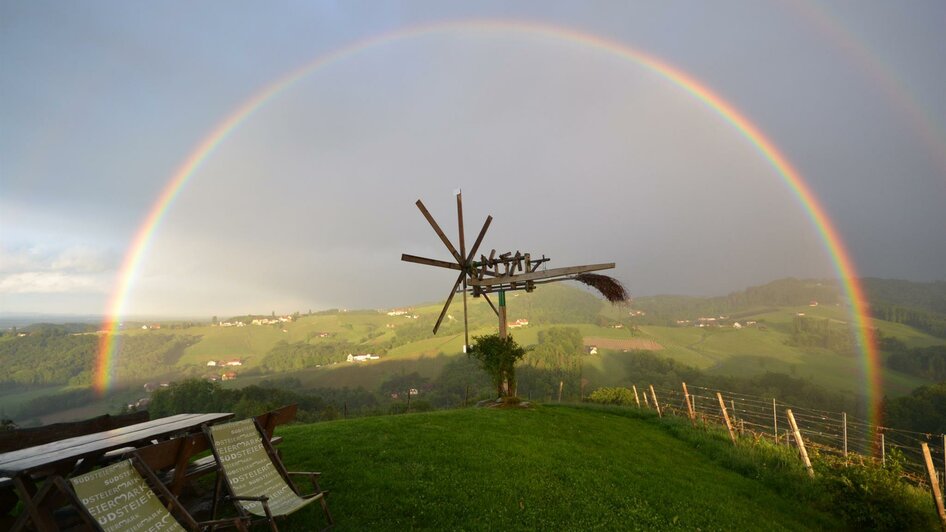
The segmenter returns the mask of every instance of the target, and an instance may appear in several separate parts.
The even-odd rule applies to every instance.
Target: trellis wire
[[[750,434],[759,438],[767,438],[782,445],[794,445],[794,439],[790,434],[786,409],[791,409],[805,443],[820,453],[834,455],[846,459],[888,461],[894,453],[899,454],[904,475],[916,483],[926,483],[925,469],[920,443],[927,443],[932,454],[934,465],[946,485],[946,435],[925,433],[871,424],[867,421],[845,413],[798,406],[780,402],[775,398],[758,396],[739,392],[719,390],[688,384],[687,390],[696,420],[706,423],[725,424],[716,393],[722,394],[734,429],[738,434]],[[683,417],[689,416],[682,385],[679,389],[654,385],[663,412]],[[643,383],[642,389],[649,390],[650,383]]]

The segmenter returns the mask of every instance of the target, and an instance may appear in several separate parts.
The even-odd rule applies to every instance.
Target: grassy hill
[[[611,306],[584,290],[563,284],[544,286],[530,294],[519,292],[508,295],[509,320],[528,319],[531,325],[510,331],[521,345],[536,345],[541,334],[553,327],[576,327],[587,345],[598,345],[598,355],[583,357],[582,378],[587,379],[587,388],[630,384],[636,376],[626,368],[635,350],[643,349],[714,375],[751,378],[771,371],[809,380],[832,390],[856,395],[864,392],[862,362],[850,346],[847,311],[836,282],[786,279],[726,296],[710,298],[667,296],[640,298],[628,306]],[[293,321],[262,325],[249,325],[250,320],[272,316],[248,316],[221,320],[247,322],[243,327],[177,324],[157,330],[128,329],[122,332],[117,362],[117,381],[129,387],[127,400],[142,396],[141,385],[148,381],[217,376],[234,369],[239,377],[225,385],[240,387],[290,375],[305,389],[362,388],[372,391],[393,375],[415,372],[435,380],[452,358],[462,356],[463,332],[461,307],[454,305],[436,337],[430,331],[441,309],[440,302],[413,306],[405,315],[393,316],[382,310],[330,311],[294,316]],[[89,382],[96,344],[94,335],[68,335],[78,347],[66,363],[58,353],[33,341],[37,338],[0,338],[0,372],[17,379],[11,393],[0,392],[0,409],[15,414],[34,393],[23,386],[53,391]],[[908,325],[874,318],[871,323],[884,337],[894,337],[910,348],[943,345],[946,341]],[[495,332],[497,318],[482,299],[470,299],[470,336]],[[931,380],[884,368],[885,395],[902,396]],[[357,364],[345,362],[347,353],[380,353],[381,360]],[[872,289],[891,298],[903,282],[888,285],[872,279]],[[921,311],[931,313],[940,308],[925,295],[917,303]],[[240,360],[240,367],[209,367],[207,362]],[[800,326],[826,329],[822,336],[798,330]],[[36,343],[31,352],[17,352],[16,345]],[[906,294],[925,294],[914,282]],[[700,318],[715,318],[707,327],[697,327]],[[897,305],[910,304],[909,296],[896,298]]]
[[[734,451],[728,440],[655,418],[639,410],[561,406],[539,406],[533,409],[469,409],[288,426],[279,431],[285,440],[280,448],[290,469],[322,471],[322,487],[331,491],[329,502],[339,530],[591,530],[655,530],[677,528],[693,530],[799,530],[856,528],[857,523],[825,503],[823,485],[809,482],[791,449],[779,455],[776,462],[750,464],[752,445]],[[909,490],[905,504],[924,525],[936,522],[930,498],[918,490]],[[317,509],[312,508],[288,521],[286,530],[310,530],[319,517]],[[878,498],[876,510],[894,521],[901,510]],[[683,430],[691,441],[678,435]]]

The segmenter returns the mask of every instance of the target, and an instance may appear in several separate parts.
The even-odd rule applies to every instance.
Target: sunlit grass
[[[513,530],[664,529],[669,528],[739,530],[832,528],[832,517],[799,505],[789,497],[780,496],[759,483],[717,465],[661,428],[642,420],[581,408],[542,406],[532,410],[477,409],[352,420],[284,428],[282,452],[291,470],[322,470],[323,488],[331,490],[329,501],[340,530],[472,529],[477,530]],[[310,530],[319,513],[313,508],[287,522],[288,530]]]

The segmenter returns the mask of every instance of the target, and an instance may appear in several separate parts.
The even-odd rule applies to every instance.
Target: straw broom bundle
[[[625,288],[619,281],[611,277],[605,275],[590,273],[575,275],[573,279],[597,290],[611,303],[619,303],[628,302],[630,297]]]

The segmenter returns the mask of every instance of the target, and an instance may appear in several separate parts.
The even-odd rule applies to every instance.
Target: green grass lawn
[[[322,470],[322,488],[330,490],[329,503],[339,530],[591,530],[647,530],[677,528],[693,530],[793,530],[839,528],[831,516],[814,510],[711,461],[698,450],[646,420],[581,407],[541,406],[534,409],[472,409],[360,419],[284,427],[278,432],[286,438],[280,449],[290,470]],[[320,519],[317,508],[311,507],[287,520],[285,530],[311,530]]]

